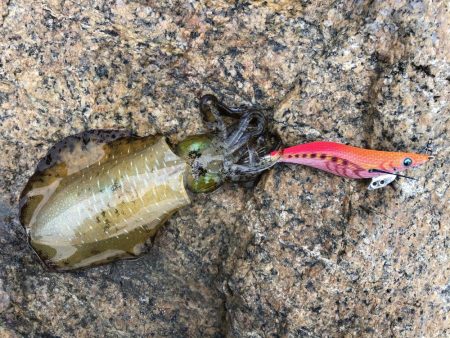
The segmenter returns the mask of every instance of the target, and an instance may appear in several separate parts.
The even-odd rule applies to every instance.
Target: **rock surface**
[[[450,133],[450,10],[446,2],[394,1],[266,1],[261,3],[216,1],[43,1],[8,0],[0,2],[0,216],[0,336],[127,336],[252,337],[366,336],[449,337],[450,279],[448,256]],[[17,216],[18,195],[45,151],[64,136],[95,128],[127,128],[141,135],[163,133],[175,140],[204,131],[197,105],[199,95],[213,92],[230,104],[254,104],[274,107],[268,115],[273,129],[288,144],[322,139],[387,150],[422,152],[428,147],[438,158],[412,173],[419,181],[399,181],[392,187],[368,193],[365,182],[346,180],[301,166],[280,166],[265,174],[255,189],[227,186],[208,196],[198,196],[192,207],[182,210],[161,229],[149,253],[135,261],[125,261],[72,273],[45,272],[28,246]]]

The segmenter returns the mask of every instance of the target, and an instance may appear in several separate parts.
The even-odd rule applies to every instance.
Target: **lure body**
[[[428,155],[411,153],[397,152],[392,152],[364,149],[333,142],[312,142],[298,145],[286,148],[280,151],[275,151],[270,154],[271,157],[279,157],[278,162],[294,163],[308,166],[323,170],[338,176],[356,179],[373,178],[388,173],[395,173],[409,168],[418,166],[428,161],[430,157]]]
[[[124,138],[114,142],[96,143],[91,139],[69,142],[52,155],[60,155],[56,161],[43,170],[39,170],[28,183],[21,197],[21,220],[27,231],[31,245],[46,265],[58,270],[67,270],[99,264],[120,258],[132,257],[140,254],[143,249],[145,241],[154,235],[159,226],[178,209],[190,203],[190,199],[185,188],[186,161],[178,156],[171,150],[163,137],[147,137],[145,138]]]

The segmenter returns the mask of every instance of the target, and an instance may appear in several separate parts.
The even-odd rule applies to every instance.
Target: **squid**
[[[332,142],[312,142],[282,149],[278,137],[270,132],[262,109],[242,107],[232,108],[225,105],[212,95],[204,95],[198,104],[208,130],[203,134],[191,136],[177,143],[171,143],[162,135],[139,137],[125,130],[91,130],[67,137],[52,147],[40,162],[21,193],[19,204],[20,220],[26,231],[30,245],[47,268],[58,271],[66,271],[103,264],[117,260],[135,258],[141,254],[161,226],[178,210],[189,205],[197,193],[210,193],[226,182],[254,182],[263,172],[280,163],[296,163],[323,170],[336,175],[355,179],[373,178],[369,190],[383,187],[401,175],[400,171],[423,164],[431,158],[422,154],[387,152],[362,149]]]

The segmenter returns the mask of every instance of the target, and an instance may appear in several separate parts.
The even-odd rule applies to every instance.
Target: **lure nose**
[[[435,156],[423,154],[416,154],[415,156],[411,156],[411,157],[414,161],[414,162],[413,166],[416,167],[424,164],[430,160],[434,159]]]

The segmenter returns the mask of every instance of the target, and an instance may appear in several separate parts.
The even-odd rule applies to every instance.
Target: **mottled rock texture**
[[[93,336],[260,337],[359,336],[450,337],[449,209],[450,121],[450,11],[448,1],[240,1],[110,1],[2,0],[0,10],[0,336]],[[67,135],[94,128],[127,128],[141,135],[163,133],[175,140],[204,131],[197,107],[199,95],[213,92],[230,104],[254,104],[274,107],[268,114],[272,130],[287,144],[316,140],[331,140],[379,149],[420,152],[429,147],[438,158],[412,174],[420,179],[416,182],[402,180],[383,190],[367,192],[367,182],[351,181],[301,166],[280,166],[265,174],[255,189],[227,186],[209,196],[199,196],[192,206],[179,212],[160,232],[148,254],[136,261],[126,261],[73,273],[45,272],[28,246],[24,232],[17,220],[18,196],[36,164],[50,146]]]

